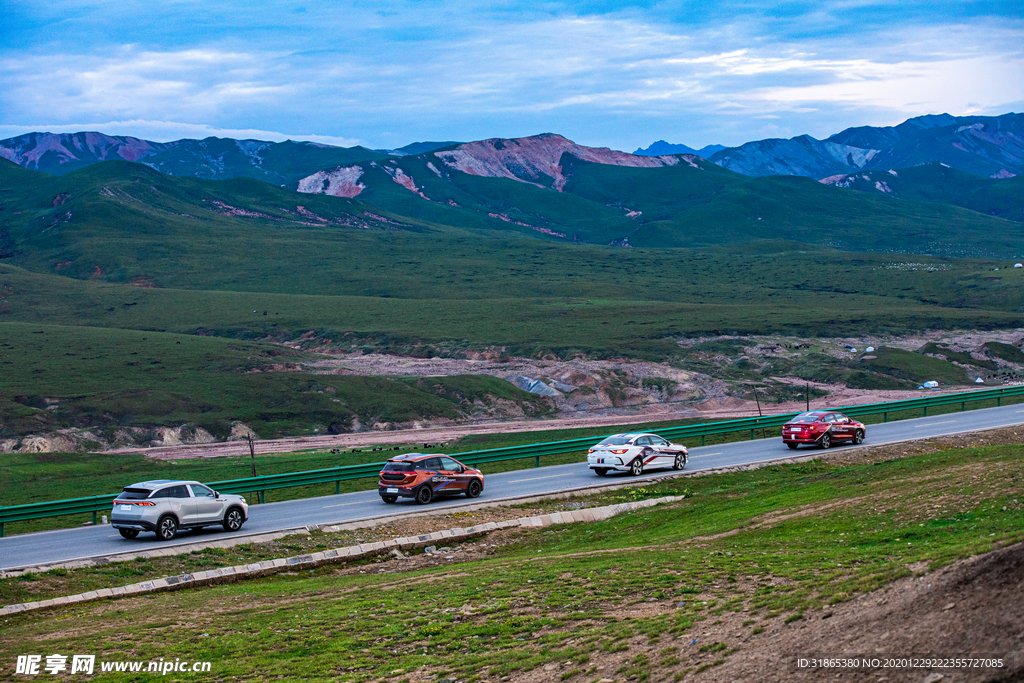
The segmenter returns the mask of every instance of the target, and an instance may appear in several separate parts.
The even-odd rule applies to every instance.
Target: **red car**
[[[864,424],[835,411],[809,411],[796,416],[784,425],[782,434],[784,443],[791,449],[795,449],[799,444],[816,445],[828,449],[834,442],[845,441],[860,445],[865,438],[866,428]]]
[[[399,497],[411,497],[419,504],[427,504],[436,497],[463,494],[470,498],[477,498],[483,490],[484,480],[482,472],[464,465],[451,457],[441,454],[429,454],[411,453],[389,459],[380,473],[378,491],[384,503],[395,503]]]

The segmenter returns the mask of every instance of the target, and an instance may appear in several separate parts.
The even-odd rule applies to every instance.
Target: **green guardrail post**
[[[961,402],[961,412],[964,412],[965,410],[965,403],[967,402]]]
[[[335,495],[340,494],[340,480],[335,480]]]
[[[259,499],[259,503],[262,504],[265,502],[265,491],[261,490],[258,497]]]
[[[92,512],[92,522],[94,526],[97,522],[97,513],[94,509]]]
[[[1001,406],[1001,396],[997,396],[996,401],[997,399],[997,407]]]
[[[702,447],[705,446],[706,441],[705,443],[706,435],[701,434],[701,445]]]
[[[887,423],[888,419],[888,412],[883,412],[883,422],[886,423]]]
[[[928,413],[928,406],[924,406],[923,409],[923,416],[926,417],[927,417]]]
[[[535,467],[538,468],[540,467],[540,456],[538,455],[536,456],[535,457]]]
[[[750,433],[750,440],[754,440],[755,436],[754,435],[755,430],[751,428]]]

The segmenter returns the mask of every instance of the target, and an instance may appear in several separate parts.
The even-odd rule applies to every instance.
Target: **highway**
[[[212,542],[225,538],[227,533],[218,526],[198,532],[183,532],[169,542],[158,542],[154,534],[145,533],[135,540],[124,539],[108,525],[93,526],[10,536],[0,540],[0,569],[12,569],[198,542],[208,538]],[[384,516],[399,516],[413,510],[420,511],[426,509],[404,499],[393,505],[384,504],[374,490],[251,506],[249,519],[238,534],[257,534],[321,524],[339,523]],[[1024,424],[1024,405],[1011,405],[868,426],[865,446],[877,445]],[[624,473],[598,477],[583,462],[486,475],[484,493],[472,503],[524,496],[562,492],[567,490],[627,481],[633,478]],[[757,463],[813,453],[815,449],[803,448],[792,451],[778,438],[731,443],[691,449],[686,471],[697,471],[735,465]],[[428,507],[434,509],[468,504],[467,498],[459,497],[435,501]],[[669,471],[645,472],[643,478],[669,476],[676,473]],[[837,449],[848,449],[852,446],[833,446]]]

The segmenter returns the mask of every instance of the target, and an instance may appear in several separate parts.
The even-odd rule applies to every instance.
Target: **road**
[[[18,535],[0,539],[0,569],[10,569],[176,545],[192,544],[207,538],[213,541],[223,539],[226,533],[218,527],[196,532],[183,532],[170,542],[160,542],[147,533],[134,540],[125,540],[108,525],[95,526]],[[318,524],[339,523],[381,516],[398,516],[410,511],[424,509],[412,502],[403,500],[391,506],[383,503],[375,490],[252,506],[242,533],[250,534],[264,533]],[[899,442],[1020,424],[1024,424],[1024,406],[1012,405],[868,426],[866,446]],[[484,493],[474,502],[550,493],[631,480],[628,474],[611,474],[599,479],[583,462],[487,475]],[[691,449],[687,472],[780,459],[808,453],[810,449],[790,450],[778,439],[739,442]],[[431,509],[467,504],[462,496],[432,503]],[[670,476],[673,471],[649,472],[644,476]]]

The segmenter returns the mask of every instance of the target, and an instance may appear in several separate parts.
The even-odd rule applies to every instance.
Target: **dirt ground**
[[[807,614],[800,620],[786,624],[784,617],[752,621],[746,613],[725,614],[719,620],[698,622],[691,632],[673,639],[663,635],[661,642],[650,644],[646,636],[634,638],[627,651],[594,654],[584,668],[596,670],[596,680],[623,682],[619,668],[642,653],[654,662],[664,659],[669,649],[688,673],[679,678],[652,679],[704,683],[747,682],[768,683],[830,681],[885,683],[1005,683],[1024,680],[1024,561],[1024,544],[1018,544],[957,562],[935,572],[902,579],[852,601]],[[933,659],[959,657],[1002,659],[1002,668],[951,668],[939,666],[908,667],[903,658]],[[842,670],[798,668],[798,659],[831,658],[894,660],[888,668],[872,665]],[[552,665],[508,677],[507,683],[546,683],[559,680],[573,665]],[[672,604],[652,601],[624,608],[618,618],[649,616],[674,609]],[[700,652],[702,646],[721,643],[719,652]]]

